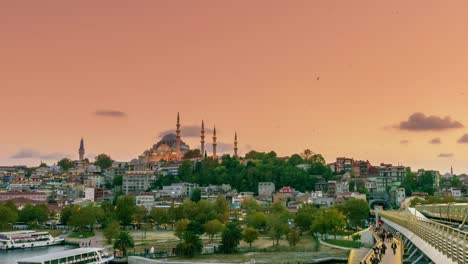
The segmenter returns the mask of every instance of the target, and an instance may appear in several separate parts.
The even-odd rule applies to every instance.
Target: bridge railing
[[[466,264],[468,260],[467,251],[468,233],[451,227],[446,225],[425,219],[419,218],[413,215],[403,212],[379,211],[378,214],[383,217],[409,230],[425,241],[447,257],[460,264]]]

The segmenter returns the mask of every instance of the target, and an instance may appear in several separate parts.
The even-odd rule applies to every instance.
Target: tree
[[[190,223],[190,220],[183,218],[185,219],[181,219],[175,222],[175,236],[181,238],[184,231],[186,231],[187,228]]]
[[[365,219],[367,219],[369,215],[370,211],[369,205],[368,205],[367,201],[359,199],[351,199],[347,201],[344,204],[339,207],[341,210],[346,216],[351,226],[357,227],[359,226],[363,226],[364,224]]]
[[[114,249],[117,249],[123,252],[123,255],[126,256],[127,254],[127,249],[135,247],[134,246],[134,240],[130,233],[127,231],[121,231],[119,235],[117,240],[114,243]]]
[[[295,229],[290,229],[287,235],[287,239],[290,246],[291,247],[295,247],[296,245],[300,240],[300,236],[299,232]]]
[[[104,170],[112,166],[113,161],[109,155],[103,154],[99,154],[99,155],[95,157],[95,160],[94,165],[100,166],[99,167],[103,170]]]
[[[204,224],[203,228],[205,232],[209,237],[212,242],[214,237],[217,234],[222,232],[224,227],[224,225],[217,219],[213,219],[215,220],[211,220]]]
[[[104,214],[102,209],[99,207],[97,207],[89,205],[84,207],[78,208],[78,210],[74,212],[73,212],[68,221],[68,224],[79,229],[83,229],[87,227],[88,227],[91,231],[98,220],[98,219],[103,218]]]
[[[310,230],[313,222],[316,216],[318,210],[314,205],[307,203],[303,203],[299,209],[298,210],[294,219],[294,222],[301,232],[306,232]]]
[[[61,167],[64,171],[68,171],[70,169],[75,167],[75,163],[71,160],[68,158],[64,158],[59,161],[58,161],[57,165]]]
[[[191,196],[191,201],[196,202],[200,201],[201,199],[201,190],[198,188],[197,188],[193,190]]]
[[[251,214],[255,212],[261,211],[262,209],[260,205],[259,206],[257,202],[255,199],[251,198],[247,198],[242,201],[242,209],[246,211],[248,213],[246,214]]]
[[[257,240],[259,236],[259,232],[256,229],[249,227],[245,229],[244,230],[242,236],[243,240],[247,243],[248,243],[250,248],[252,247],[252,243],[256,240]]]
[[[43,204],[31,205],[33,204],[26,204],[23,209],[19,211],[19,215],[18,219],[20,222],[33,223],[43,223],[47,221],[49,213],[47,205]]]
[[[192,149],[194,150],[189,150],[184,154],[183,159],[188,159],[201,158],[202,156],[202,155],[199,149]]]
[[[116,186],[122,186],[123,182],[123,176],[121,175],[115,175],[113,178],[113,185]]]
[[[257,212],[247,216],[247,226],[252,227],[258,230],[263,230],[266,228],[267,222],[267,216],[265,213],[261,212]]]
[[[150,217],[153,221],[159,225],[167,224],[170,221],[168,211],[164,209],[153,207],[150,213]]]
[[[18,218],[18,211],[16,210],[16,206],[14,209],[5,204],[0,203],[0,229],[6,228],[9,226],[8,225],[16,223],[16,222]]]
[[[226,225],[226,227],[222,234],[221,249],[224,253],[229,254],[235,252],[239,244],[242,237],[242,231],[237,222],[231,222]]]
[[[184,231],[181,236],[182,243],[181,241],[176,247],[176,251],[178,256],[182,256],[191,258],[192,257],[196,254],[200,254],[201,253],[203,248],[203,244],[201,238],[196,234],[192,232],[188,231]]]
[[[316,218],[312,226],[312,230],[321,234],[322,238],[324,234],[333,233],[336,240],[336,235],[338,231],[343,229],[346,223],[344,214],[339,211],[335,208],[320,208]]]
[[[279,241],[288,231],[288,225],[284,218],[279,215],[271,215],[268,219],[268,223],[267,225],[269,229],[269,235],[271,238],[273,242],[273,246],[277,246],[279,245]]]
[[[106,239],[108,244],[112,243],[112,240],[118,238],[120,234],[120,226],[118,222],[119,221],[112,220],[111,222],[107,224],[103,231],[104,236]]]
[[[141,222],[142,223],[143,222],[147,215],[147,211],[145,207],[143,206],[135,206],[135,208],[132,215],[132,219],[135,224],[139,226]]]
[[[132,218],[134,212],[135,212],[136,208],[135,201],[135,197],[125,195],[123,196],[118,197],[117,202],[116,211],[116,215],[121,224],[125,226],[126,225],[130,225],[133,219]]]

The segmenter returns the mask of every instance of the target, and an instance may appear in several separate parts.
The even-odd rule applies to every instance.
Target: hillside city
[[[267,153],[254,151],[239,155],[237,132],[233,138],[232,153],[217,154],[215,127],[211,136],[212,154],[205,151],[205,129],[203,121],[200,128],[201,149],[192,149],[181,139],[180,118],[178,114],[175,134],[169,133],[139,156],[128,162],[115,161],[107,154],[98,154],[92,162],[85,158],[85,140],[81,139],[76,160],[64,158],[51,165],[41,163],[38,167],[16,166],[0,166],[0,226],[3,230],[24,229],[66,230],[55,234],[63,236],[66,242],[76,244],[80,247],[105,246],[112,248],[113,254],[123,259],[131,254],[191,257],[203,253],[235,253],[242,241],[247,250],[254,248],[266,250],[270,247],[280,252],[286,241],[292,249],[302,240],[310,241],[302,246],[314,252],[324,252],[318,248],[324,243],[360,248],[365,242],[359,232],[374,223],[370,212],[377,208],[388,210],[429,203],[445,203],[464,200],[468,184],[468,175],[442,174],[438,171],[427,169],[414,170],[406,166],[383,163],[375,165],[366,160],[340,157],[330,163],[319,154],[308,149],[288,157],[280,157],[273,151]],[[254,244],[259,239],[272,241],[270,246]],[[343,252],[330,252],[343,258],[349,257]],[[155,233],[150,240],[146,234]],[[157,233],[170,235],[162,238]]]

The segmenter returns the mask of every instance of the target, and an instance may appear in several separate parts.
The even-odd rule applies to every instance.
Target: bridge
[[[464,229],[464,224],[466,220],[468,212],[468,204],[438,204],[440,205],[422,206],[418,206],[409,210],[399,211],[392,211],[376,210],[376,220],[382,220],[384,229],[394,234],[401,242],[402,253],[401,258],[396,263],[409,263],[413,264],[420,263],[463,264],[468,264],[468,234]]]

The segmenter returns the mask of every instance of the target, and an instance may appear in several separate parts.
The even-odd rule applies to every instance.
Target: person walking
[[[386,243],[384,243],[381,248],[381,252],[384,256],[385,255],[387,247],[385,244]]]
[[[393,251],[394,256],[396,253],[397,246],[395,242],[392,242],[391,247]]]

